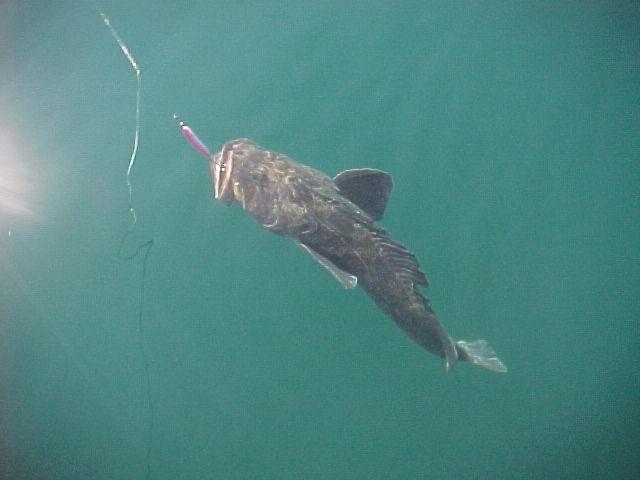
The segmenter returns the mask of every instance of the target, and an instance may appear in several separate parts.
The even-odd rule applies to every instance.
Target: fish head
[[[211,156],[211,171],[215,198],[224,204],[228,205],[234,201],[241,203],[244,209],[244,199],[246,191],[251,191],[253,196],[257,187],[256,178],[265,169],[264,160],[264,150],[252,141],[245,138],[226,142],[222,150]]]

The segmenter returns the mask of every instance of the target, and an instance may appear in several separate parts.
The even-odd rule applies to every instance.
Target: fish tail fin
[[[507,372],[507,367],[497,356],[495,352],[486,340],[477,340],[472,342],[468,342],[463,340],[459,340],[454,342],[457,354],[459,360],[469,362],[495,372]]]

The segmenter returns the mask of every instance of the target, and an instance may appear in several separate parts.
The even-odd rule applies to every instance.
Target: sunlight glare
[[[32,207],[34,193],[33,184],[29,181],[29,177],[24,160],[18,147],[18,137],[11,129],[2,125],[0,129],[0,219],[8,219],[15,220],[19,218],[26,219],[34,219],[36,214]],[[8,225],[0,225],[4,230]]]

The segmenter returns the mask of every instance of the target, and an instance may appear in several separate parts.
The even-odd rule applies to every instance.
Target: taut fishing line
[[[126,240],[136,227],[137,221],[137,216],[133,200],[133,187],[131,179],[131,175],[135,162],[139,143],[140,117],[141,73],[140,67],[119,35],[112,25],[109,19],[102,11],[98,13],[135,73],[137,83],[135,109],[135,131],[132,151],[126,172],[126,182],[128,193],[128,206],[131,220],[127,231],[123,234],[118,251],[118,258],[127,261],[132,260],[143,252],[140,287],[138,321],[138,346],[142,355],[146,382],[146,400],[149,414],[147,432],[146,467],[145,479],[150,479],[151,475],[151,444],[153,433],[153,421],[154,417],[153,406],[150,389],[150,379],[148,354],[145,348],[144,335],[143,315],[145,296],[145,281],[147,270],[147,262],[154,242],[153,238],[137,246],[134,252],[126,255],[122,252]]]

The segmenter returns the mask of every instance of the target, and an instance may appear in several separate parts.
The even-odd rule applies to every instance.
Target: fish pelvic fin
[[[468,342],[463,340],[459,340],[454,342],[456,349],[458,359],[462,361],[466,361],[492,371],[502,373],[507,372],[507,367],[497,356],[495,352],[486,340],[477,340],[472,342]]]

